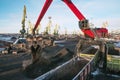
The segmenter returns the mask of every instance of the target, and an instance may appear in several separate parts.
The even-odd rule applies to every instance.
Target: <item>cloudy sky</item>
[[[43,5],[45,1],[46,0],[0,0],[0,33],[19,33],[19,29],[20,30],[22,25],[21,24],[23,12],[23,8],[25,4],[26,5],[27,11],[26,28],[29,26],[27,24],[29,20],[34,24],[36,23],[38,16],[39,15]],[[89,21],[93,23],[95,27],[101,27],[103,23],[107,21],[108,23],[108,27],[107,27],[109,31],[113,30],[120,29],[120,4],[120,0],[72,0],[72,1],[81,12]],[[43,31],[46,26],[48,22],[48,17],[51,16],[52,18],[52,25],[54,28],[55,24],[58,24],[60,27],[60,31],[62,32],[66,29],[67,29],[69,33],[75,30],[78,31],[79,31],[78,21],[79,21],[78,19],[71,11],[66,5],[65,3],[64,3],[60,0],[53,0],[53,2],[47,12],[43,18],[41,22],[41,31],[39,32],[43,32]]]

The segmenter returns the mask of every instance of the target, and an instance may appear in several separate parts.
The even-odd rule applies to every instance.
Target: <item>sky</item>
[[[27,12],[26,25],[26,29],[28,26],[28,21],[31,21],[31,23],[35,24],[42,8],[44,4],[45,0],[0,0],[0,33],[19,33],[20,30],[22,25],[21,23],[23,14],[23,8],[25,4],[26,6]],[[120,0],[72,0],[72,1],[75,5],[86,18],[87,20],[88,18],[89,22],[94,24],[94,27],[101,27],[103,23],[107,21],[108,22],[108,26],[107,27],[109,31],[116,30],[120,30],[120,4]],[[51,16],[52,18],[52,29],[51,27],[52,31],[56,23],[57,24],[60,26],[60,32],[63,33],[67,28],[68,33],[70,33],[74,31],[74,30],[79,32],[80,30],[78,24],[79,19],[74,15],[72,11],[68,8],[66,4],[60,0],[53,0],[52,4],[51,5],[47,11],[45,15],[40,23],[41,25],[40,32],[43,32],[48,23],[48,17]]]

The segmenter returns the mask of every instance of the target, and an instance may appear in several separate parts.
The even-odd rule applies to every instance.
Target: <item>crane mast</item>
[[[26,12],[26,6],[24,4],[23,16],[21,24],[22,24],[22,30],[21,28],[20,32],[22,36],[23,39],[24,36],[26,31],[25,28],[25,24]]]

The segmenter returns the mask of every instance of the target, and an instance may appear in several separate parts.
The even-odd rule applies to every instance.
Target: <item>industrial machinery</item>
[[[88,38],[95,39],[96,37],[100,38],[103,38],[108,36],[108,30],[105,28],[97,28],[91,29],[89,26],[89,22],[82,14],[72,2],[71,0],[62,0],[71,10],[76,16],[79,20],[79,26],[83,33],[84,33],[85,37],[90,37]],[[46,0],[46,1],[38,18],[34,28],[33,30],[33,34],[35,34],[35,30],[36,30],[39,24],[46,12],[53,0]]]
[[[87,38],[95,39],[96,37],[99,38],[103,38],[107,36],[108,34],[108,30],[105,28],[95,28],[93,29],[89,27],[89,22],[77,8],[72,2],[71,0],[62,0],[71,10],[79,20],[79,26],[80,28],[83,32],[87,40]],[[35,34],[35,30],[36,30],[39,24],[46,12],[53,0],[46,0],[41,12],[38,18],[34,28],[33,30],[33,34]],[[91,42],[87,41],[90,39],[88,39],[85,43],[88,42],[92,45],[93,43],[95,45],[96,44],[100,46],[101,48],[101,52],[103,52],[103,50],[102,50],[104,47],[104,41],[89,41]],[[80,48],[76,47],[76,49],[77,51],[80,51],[78,50],[77,49],[81,49],[81,46],[85,44],[83,43],[82,44],[80,39],[80,43],[80,45],[78,41],[78,44]]]
[[[90,40],[86,38],[84,39],[80,39],[77,45],[76,44],[76,48],[75,51],[73,55],[75,54],[76,57],[81,57],[76,55],[81,52],[81,49],[86,45],[84,44],[89,45],[99,45],[100,47],[99,51],[100,50],[99,56],[98,56],[96,61],[97,61],[99,65],[97,66],[104,69],[106,69],[106,60],[107,62],[106,58],[107,52],[107,48],[104,42],[105,41],[95,40],[97,41],[91,40],[96,38],[96,37],[101,38],[101,37],[103,38],[107,36],[108,34],[108,30],[105,28],[98,28],[92,29],[89,27],[89,23],[88,21],[76,7],[72,2],[71,0],[62,0],[71,10],[79,20],[79,26],[80,28],[83,32],[86,37],[90,38],[92,38],[90,39]],[[35,32],[38,26],[46,12],[53,0],[46,0],[44,5],[39,16],[35,25],[33,29],[33,35],[35,35]],[[45,64],[49,61],[44,62],[45,60],[44,58],[46,57],[40,57],[39,60]],[[59,55],[56,56],[58,57],[62,54],[64,53],[60,52]],[[51,57],[52,60],[54,57]],[[64,66],[68,66],[67,64]],[[47,49],[46,47],[44,50]],[[26,68],[29,69],[29,68],[30,67]],[[49,60],[50,62],[50,59]],[[39,61],[38,62],[39,64]],[[51,62],[52,64],[52,61]],[[33,68],[32,69],[33,71]]]
[[[21,36],[23,39],[25,36],[26,30],[25,29],[25,25],[26,13],[26,6],[24,4],[23,16],[21,24],[22,22],[22,29],[20,30]]]
[[[105,42],[100,40],[99,39],[99,38],[103,38],[107,36],[108,34],[108,30],[105,28],[94,28],[94,29],[89,27],[89,22],[77,8],[72,2],[71,0],[62,0],[71,10],[79,20],[79,26],[82,31],[84,34],[86,38],[85,39],[79,40],[78,44],[76,46],[76,50],[77,54],[76,52],[75,55],[80,53],[81,50],[83,45],[85,44],[98,45],[100,46],[101,55],[103,55],[100,57],[101,59],[99,63],[101,63],[99,64],[104,66],[102,68],[106,67],[106,56],[107,52],[105,52],[106,48],[105,50]],[[33,34],[35,34],[35,30],[36,30],[39,24],[46,12],[53,0],[46,0],[41,12],[38,18],[34,28],[33,30]],[[98,38],[97,40],[93,40],[97,38]]]

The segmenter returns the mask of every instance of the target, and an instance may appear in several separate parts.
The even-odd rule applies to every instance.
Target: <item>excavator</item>
[[[62,1],[67,5],[79,20],[79,27],[84,34],[86,38],[88,38],[95,39],[96,37],[99,38],[103,38],[108,37],[108,30],[105,28],[93,28],[95,29],[91,28],[90,29],[89,22],[85,17],[77,8],[73,3],[71,0],[60,0]],[[33,34],[35,34],[35,30],[36,30],[38,26],[46,12],[53,1],[54,0],[46,0],[44,5],[41,11],[41,13],[40,13],[35,25],[33,30]]]

